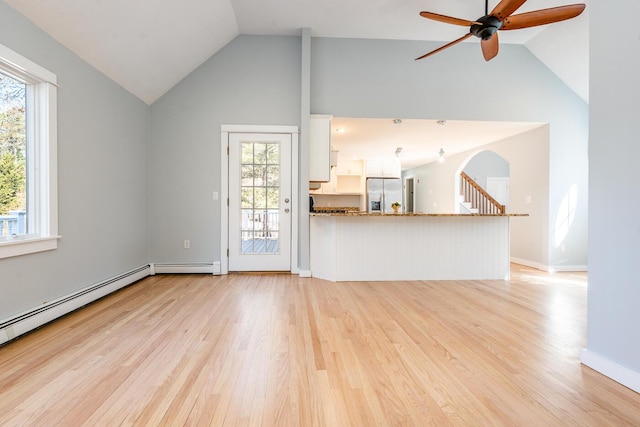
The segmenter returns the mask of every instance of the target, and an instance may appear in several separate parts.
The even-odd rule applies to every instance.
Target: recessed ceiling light
[[[338,133],[344,133],[347,131],[343,128],[337,128],[336,131]]]

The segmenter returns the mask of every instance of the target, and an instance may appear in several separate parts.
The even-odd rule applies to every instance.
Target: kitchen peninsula
[[[527,214],[499,214],[491,215],[469,214],[430,214],[410,213],[386,214],[359,212],[341,213],[310,213],[310,256],[312,276],[332,281],[444,280],[474,280],[491,279],[502,280],[509,277],[509,218]]]

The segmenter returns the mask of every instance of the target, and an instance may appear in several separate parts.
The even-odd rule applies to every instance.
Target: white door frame
[[[278,133],[291,135],[291,154],[292,158],[291,183],[291,215],[291,273],[299,275],[298,256],[299,198],[299,173],[298,169],[299,161],[299,128],[294,126],[251,125],[221,125],[220,160],[220,221],[221,225],[220,232],[220,274],[228,274],[228,258],[229,236],[228,232],[229,222],[229,208],[228,204],[229,190],[229,168],[228,159],[229,133]]]

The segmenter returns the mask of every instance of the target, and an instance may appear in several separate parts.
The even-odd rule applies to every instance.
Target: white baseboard
[[[583,349],[581,353],[581,363],[595,370],[630,389],[640,394],[640,373],[631,370],[587,349]]]
[[[0,321],[0,344],[4,343],[39,327],[94,301],[145,277],[150,274],[150,265],[145,265],[101,282],[86,287],[82,289],[19,314]]]
[[[589,268],[585,265],[561,265],[557,266],[549,267],[549,272],[587,272]]]
[[[565,265],[553,266],[545,265],[535,262],[527,260],[514,257],[511,257],[509,262],[533,268],[550,273],[555,272],[584,272],[588,271],[587,265]]]
[[[177,274],[181,273],[188,274],[209,274],[220,275],[220,261],[216,261],[212,263],[155,263],[151,264],[151,274]]]
[[[547,271],[542,264],[535,262],[527,260],[514,257],[510,257],[510,262],[528,267],[533,268],[544,271]]]
[[[302,278],[308,278],[312,277],[312,272],[309,270],[299,270],[299,277]]]

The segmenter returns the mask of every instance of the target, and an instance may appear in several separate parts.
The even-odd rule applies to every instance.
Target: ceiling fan
[[[581,14],[585,8],[586,4],[575,4],[532,11],[515,15],[511,15],[527,0],[502,0],[489,14],[488,9],[488,0],[485,0],[485,15],[474,21],[466,20],[424,11],[420,12],[421,17],[449,24],[470,27],[469,33],[437,49],[420,56],[416,60],[425,58],[452,46],[474,35],[481,39],[481,47],[483,55],[486,61],[493,59],[498,54],[499,46],[497,30],[511,30],[527,28],[561,21],[573,18]]]

